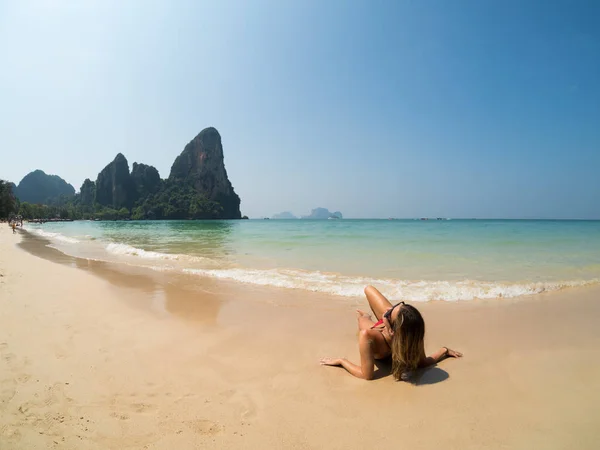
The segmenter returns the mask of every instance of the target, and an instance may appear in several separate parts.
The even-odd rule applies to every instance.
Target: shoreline
[[[32,255],[46,260],[52,263],[57,263],[87,271],[95,276],[124,288],[136,288],[145,294],[156,295],[158,291],[164,290],[164,285],[171,285],[181,297],[192,294],[196,286],[202,286],[202,291],[224,299],[246,295],[248,300],[259,301],[260,298],[272,298],[268,303],[273,305],[286,306],[277,302],[284,298],[288,299],[285,303],[292,303],[298,306],[311,306],[318,309],[323,306],[326,310],[330,304],[348,308],[349,312],[354,312],[354,307],[369,308],[364,297],[351,297],[294,288],[247,284],[242,282],[199,275],[176,271],[157,271],[148,266],[138,265],[122,262],[89,259],[70,255],[50,246],[52,242],[47,238],[23,229],[21,231],[22,239],[17,246]],[[500,308],[504,305],[522,302],[540,301],[560,294],[583,295],[591,291],[600,291],[600,284],[593,282],[586,285],[561,287],[560,289],[509,297],[477,298],[469,300],[450,301],[446,300],[431,300],[414,302],[420,309],[429,307],[426,305],[455,304],[463,304],[467,306]],[[191,303],[185,297],[181,303]]]
[[[600,316],[600,287],[574,288],[522,298],[457,302],[436,301],[417,304],[427,323],[426,348],[428,353],[445,344],[464,352],[463,360],[447,360],[421,374],[417,386],[394,382],[390,375],[370,382],[355,379],[341,369],[318,366],[320,356],[345,356],[357,361],[355,307],[367,308],[366,301],[271,287],[261,287],[78,259],[44,246],[42,238],[21,238],[21,249],[7,227],[0,227],[0,353],[5,369],[0,376],[0,441],[15,449],[46,448],[361,448],[390,444],[390,430],[408,446],[419,448],[593,448],[600,438],[594,422],[600,409],[600,335],[595,318]],[[30,250],[49,253],[34,257]]]
[[[345,297],[351,300],[363,295],[364,286],[368,284],[378,285],[393,302],[402,300],[421,303],[440,300],[449,301],[465,301],[523,297],[573,288],[600,285],[596,264],[588,264],[582,255],[579,264],[553,265],[538,270],[532,261],[517,257],[519,264],[493,263],[484,271],[474,267],[487,265],[476,263],[473,256],[464,261],[472,261],[456,269],[451,260],[439,260],[434,264],[426,258],[414,264],[404,256],[402,261],[388,261],[384,258],[364,258],[363,262],[345,265],[338,257],[330,261],[322,254],[309,252],[299,253],[294,261],[292,253],[282,259],[269,253],[262,257],[255,255],[260,249],[244,248],[237,254],[224,248],[210,248],[207,254],[203,244],[198,248],[183,248],[179,245],[170,247],[168,242],[162,242],[164,231],[157,230],[157,245],[143,241],[137,242],[126,237],[104,239],[103,232],[91,229],[77,229],[76,233],[63,231],[59,228],[50,228],[50,231],[35,227],[24,231],[52,242],[60,251],[74,257],[120,265],[124,264],[179,274],[184,273],[206,279],[272,288],[285,288]],[[143,239],[152,239],[147,229],[140,232]],[[187,242],[192,236],[186,235],[181,242]],[[563,257],[572,260],[576,256],[568,254]],[[329,262],[314,263],[309,261],[321,261],[322,257]],[[439,269],[442,262],[449,269]],[[295,249],[286,247],[284,254]],[[357,259],[355,252],[349,260]],[[489,256],[481,256],[489,263]]]

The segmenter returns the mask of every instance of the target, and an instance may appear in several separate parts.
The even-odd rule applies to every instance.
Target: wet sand
[[[418,303],[427,324],[426,349],[431,352],[445,344],[466,354],[462,360],[447,360],[420,374],[417,385],[394,382],[385,364],[369,382],[353,378],[342,369],[318,366],[321,356],[345,356],[357,363],[355,307],[367,308],[366,301],[291,290],[255,287],[68,257],[46,246],[46,241],[24,234],[15,235],[5,225],[0,228],[0,449],[150,449],[237,448],[321,449],[362,448],[529,449],[595,449],[600,441],[600,325],[600,288],[582,288],[509,300]]]

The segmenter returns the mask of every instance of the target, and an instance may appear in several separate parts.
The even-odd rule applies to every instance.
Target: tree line
[[[36,219],[47,220],[53,219],[72,220],[153,220],[210,219],[219,218],[223,208],[218,202],[207,199],[206,196],[195,191],[192,186],[184,184],[172,184],[157,192],[137,201],[131,209],[124,207],[117,210],[99,203],[83,204],[80,193],[73,196],[62,195],[58,197],[47,199],[45,203],[38,203],[20,202],[13,193],[11,183],[0,179],[0,218],[6,219],[17,214],[28,220]]]
[[[0,180],[0,219],[7,219],[16,214],[18,207],[18,202],[12,190],[12,186],[9,182],[4,180]]]

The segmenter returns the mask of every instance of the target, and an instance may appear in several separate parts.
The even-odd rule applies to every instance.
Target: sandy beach
[[[321,356],[344,356],[357,362],[355,308],[367,308],[366,301],[281,289],[255,287],[71,258],[45,246],[43,239],[12,232],[4,223],[0,228],[0,449],[192,449],[196,448],[361,449],[365,448],[466,449],[596,449],[599,443],[600,391],[600,288],[573,288],[554,293],[506,300],[418,303],[427,324],[426,348],[429,353],[444,345],[464,352],[463,360],[447,360],[421,374],[416,385],[395,382],[383,366],[374,381],[356,380],[342,369],[319,366]]]

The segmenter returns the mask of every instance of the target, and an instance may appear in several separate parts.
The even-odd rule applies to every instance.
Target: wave
[[[53,239],[59,241],[67,243],[75,244],[81,242],[74,238],[63,235],[59,233],[50,232],[35,228],[30,230],[38,235],[49,239]]]
[[[146,250],[122,243],[108,243],[105,247],[106,251],[114,255],[129,256],[136,256],[144,259],[157,260],[183,261],[186,262],[201,262],[210,263],[214,266],[215,261],[204,257],[181,254],[164,253],[160,252]]]
[[[153,259],[176,260],[180,259],[181,255],[173,254],[169,254],[151,251],[148,251],[125,244],[121,243],[108,243],[105,248],[108,252],[117,255],[121,255],[136,256],[147,259]]]
[[[348,297],[362,296],[365,285],[374,285],[384,291],[390,300],[405,300],[423,302],[435,300],[456,301],[479,299],[510,298],[559,290],[564,288],[597,284],[600,280],[580,280],[557,282],[517,283],[501,283],[470,280],[454,281],[436,281],[420,280],[416,281],[350,277],[326,273],[276,269],[270,270],[236,269],[215,270],[203,269],[184,269],[185,273],[263,286],[269,286],[292,289],[300,289]]]

